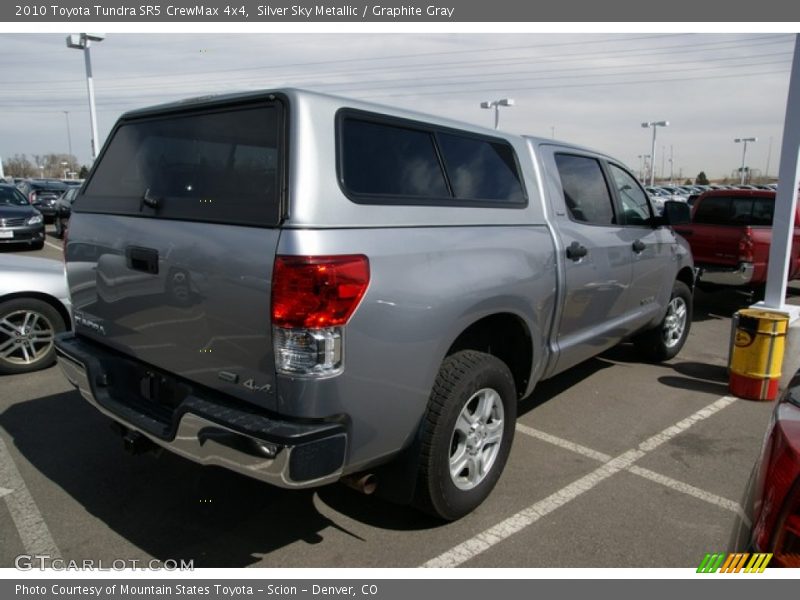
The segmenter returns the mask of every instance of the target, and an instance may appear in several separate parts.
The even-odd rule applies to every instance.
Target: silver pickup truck
[[[58,337],[59,365],[84,398],[116,422],[128,448],[136,452],[157,445],[202,464],[221,466],[277,486],[299,489],[341,480],[451,520],[471,512],[487,497],[499,478],[511,449],[518,401],[534,392],[535,384],[628,339],[651,361],[673,358],[685,342],[691,322],[694,269],[688,246],[668,226],[684,217],[678,204],[657,217],[644,190],[623,164],[602,154],[549,140],[511,135],[431,116],[304,91],[289,89],[195,99],[131,112],[121,116],[74,205],[64,255],[74,311],[75,332]]]

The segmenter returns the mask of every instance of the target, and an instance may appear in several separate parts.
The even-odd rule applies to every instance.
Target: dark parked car
[[[54,218],[55,230],[55,236],[58,238],[63,238],[68,226],[68,222],[71,212],[71,206],[77,196],[80,187],[72,186],[58,198],[55,204],[55,214]]]
[[[769,566],[800,567],[800,372],[798,372],[776,405],[760,456],[751,475],[743,504],[745,514],[738,518],[731,545],[731,551],[774,553]]]
[[[0,244],[27,243],[35,249],[41,249],[44,244],[44,226],[42,214],[28,203],[25,197],[14,186],[7,184],[0,184]]]
[[[31,205],[41,212],[46,222],[52,222],[55,216],[55,203],[59,196],[65,192],[68,188],[63,182],[56,180],[37,180],[33,179],[24,181],[18,185],[19,190],[25,195]]]

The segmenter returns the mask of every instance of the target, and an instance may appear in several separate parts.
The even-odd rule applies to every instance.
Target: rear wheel
[[[0,374],[23,373],[51,366],[55,359],[54,335],[65,330],[64,320],[55,308],[46,302],[36,299],[19,298],[0,303]]]
[[[658,326],[641,334],[634,339],[635,346],[650,360],[659,361],[669,360],[678,354],[685,343],[691,326],[692,314],[692,294],[688,286],[680,281],[675,281],[665,316]]]
[[[424,511],[446,520],[453,520],[463,517],[482,503],[497,483],[507,460],[513,439],[516,415],[516,392],[513,378],[507,366],[494,356],[474,351],[463,351],[446,358],[437,377],[423,424],[419,471],[415,502],[416,506]]]

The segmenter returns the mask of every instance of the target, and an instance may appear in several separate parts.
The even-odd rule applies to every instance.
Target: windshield
[[[44,183],[36,183],[31,186],[32,190],[39,191],[45,191],[62,192],[67,189],[66,185],[60,182],[48,182]]]
[[[9,206],[7,205],[16,206],[29,206],[28,202],[22,194],[17,189],[9,187],[2,187],[0,190],[0,205]]]

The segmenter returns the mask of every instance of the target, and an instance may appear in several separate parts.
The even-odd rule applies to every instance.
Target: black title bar
[[[731,23],[776,22],[783,23],[800,22],[800,3],[783,0],[761,0],[756,4],[742,0],[671,0],[667,2],[643,2],[639,0],[574,0],[570,2],[536,2],[516,0],[418,0],[391,1],[325,0],[212,0],[208,1],[176,0],[149,3],[144,0],[13,0],[0,6],[0,21],[11,22],[238,22],[262,23],[303,22],[601,22],[696,22]]]

